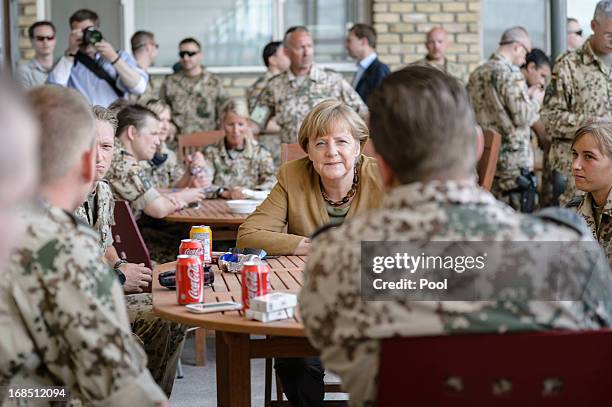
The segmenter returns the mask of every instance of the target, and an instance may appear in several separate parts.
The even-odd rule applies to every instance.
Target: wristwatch
[[[117,275],[119,281],[122,286],[125,284],[126,278],[125,274],[119,269],[120,266],[128,263],[126,260],[120,259],[113,265],[113,269]]]
[[[221,194],[227,190],[226,188],[222,187],[220,187],[217,191],[217,197],[222,197]]]

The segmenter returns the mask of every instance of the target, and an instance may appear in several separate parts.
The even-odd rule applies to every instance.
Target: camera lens
[[[89,44],[93,45],[99,42],[103,39],[103,37],[102,33],[93,27],[88,27],[83,30],[83,41],[85,44]]]

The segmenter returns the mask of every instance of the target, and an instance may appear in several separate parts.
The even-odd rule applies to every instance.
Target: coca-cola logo
[[[185,249],[184,254],[185,255],[195,255],[200,256],[202,253],[202,249],[200,248],[195,248],[193,249]]]
[[[192,266],[194,265],[188,265],[187,275],[190,280],[190,287],[188,293],[193,299],[200,299],[200,288],[201,287],[200,280],[200,269],[198,265]]]

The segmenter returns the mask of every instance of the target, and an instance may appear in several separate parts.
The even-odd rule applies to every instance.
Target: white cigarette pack
[[[294,308],[288,308],[284,309],[270,312],[262,312],[249,309],[246,310],[245,314],[247,318],[263,322],[269,322],[292,318],[294,314]]]
[[[284,309],[294,307],[297,305],[297,297],[295,294],[282,292],[275,292],[259,296],[251,299],[249,304],[251,310],[262,312],[270,312]]]

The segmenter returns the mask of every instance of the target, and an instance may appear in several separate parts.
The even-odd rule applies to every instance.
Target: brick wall
[[[36,6],[36,0],[18,0],[18,16],[19,38],[19,42],[20,52],[22,60],[27,60],[34,57],[34,50],[32,49],[27,30],[30,25],[37,21],[36,15],[37,11]]]
[[[426,55],[427,51],[425,47],[426,33],[435,26],[441,26],[448,32],[451,43],[447,52],[448,59],[462,65],[464,70],[464,79],[478,64],[481,58],[480,21],[480,0],[373,0],[372,20],[378,33],[378,43],[377,50],[382,60],[391,66],[392,70],[398,68],[422,58]]]

